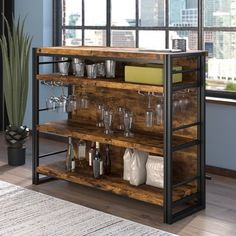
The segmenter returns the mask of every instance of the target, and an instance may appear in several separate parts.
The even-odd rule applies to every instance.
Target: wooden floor
[[[5,181],[56,197],[80,204],[92,208],[144,224],[181,235],[187,236],[200,235],[209,236],[213,235],[232,236],[236,236],[236,179],[232,179],[218,176],[212,176],[212,180],[207,180],[207,209],[171,225],[162,224],[162,209],[159,207],[122,197],[85,187],[63,181],[57,180],[35,186],[31,184],[31,163],[32,156],[30,139],[27,145],[27,160],[25,166],[15,167],[8,167],[6,159],[6,145],[2,134],[0,134],[0,180]],[[41,139],[41,152],[43,153],[54,150],[61,150],[64,144],[53,141]]]

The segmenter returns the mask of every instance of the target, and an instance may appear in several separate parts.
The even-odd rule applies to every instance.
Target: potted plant
[[[13,24],[11,28],[9,24],[5,17],[6,31],[0,38],[0,45],[2,54],[3,82],[3,87],[6,106],[7,113],[9,121],[9,124],[6,129],[5,136],[8,143],[8,165],[23,165],[25,162],[25,148],[24,144],[30,130],[25,126],[23,126],[24,115],[25,115],[28,92],[29,72],[29,56],[32,39],[28,34],[24,33],[25,18],[22,22],[19,17],[17,21],[13,18]]]

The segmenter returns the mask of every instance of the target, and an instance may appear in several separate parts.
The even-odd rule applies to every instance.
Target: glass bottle
[[[95,156],[96,149],[95,142],[92,142],[90,147],[89,154],[89,166],[92,166],[93,165],[93,161]]]
[[[103,173],[103,164],[100,153],[100,146],[99,142],[96,142],[96,151],[95,156],[93,162],[93,170],[94,178],[99,178]]]
[[[84,140],[80,140],[78,146],[78,164],[80,167],[84,167],[85,166],[86,158],[86,142]]]
[[[68,146],[66,158],[66,170],[69,171],[73,171],[74,173],[75,167],[75,152],[74,147],[72,141],[72,137],[69,137],[68,142]]]
[[[104,173],[105,175],[109,175],[111,172],[111,164],[110,153],[110,149],[108,144],[107,143],[105,150],[105,159],[103,165],[104,169]]]

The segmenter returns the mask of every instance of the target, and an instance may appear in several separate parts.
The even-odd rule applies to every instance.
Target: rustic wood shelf
[[[116,194],[129,197],[135,199],[154,204],[158,205],[163,206],[163,190],[158,188],[146,185],[137,186],[130,185],[128,181],[124,181],[119,174],[112,174],[108,176],[104,176],[100,179],[94,179],[91,167],[86,167],[82,169],[76,169],[75,173],[65,171],[65,162],[61,161],[52,164],[46,165],[41,165],[37,167],[37,173],[61,179],[80,184],[86,186],[93,187],[102,190],[112,192]],[[196,192],[196,186],[189,184],[176,188],[173,194],[173,202],[181,199]]]
[[[108,144],[120,147],[129,148],[135,148],[139,150],[155,154],[162,156],[164,155],[163,150],[164,143],[163,142],[163,136],[159,134],[155,136],[150,137],[149,135],[141,134],[137,134],[133,137],[124,137],[122,132],[116,130],[113,135],[108,135],[104,134],[104,128],[97,128],[96,126],[92,126],[88,124],[82,124],[74,122],[68,121],[58,121],[56,122],[50,122],[38,125],[37,130],[41,132],[48,132],[53,133],[64,136],[70,136],[74,138],[79,139],[91,141],[96,141],[101,143]],[[175,136],[173,140],[173,145],[179,145],[190,141],[192,140],[183,137]]]
[[[33,122],[32,126],[33,134],[33,184],[40,184],[51,178],[56,178],[103,190],[149,203],[163,206],[163,221],[170,224],[187,216],[205,208],[206,201],[205,196],[205,72],[207,51],[174,52],[170,50],[143,50],[136,48],[124,48],[81,46],[63,46],[59,47],[33,48]],[[86,140],[87,154],[92,143],[96,141],[101,143],[101,153],[105,150],[107,143],[111,146],[110,153],[112,164],[111,168],[112,174],[98,179],[93,178],[92,170],[90,167],[78,169],[73,173],[65,171],[65,162],[56,162],[46,165],[42,163],[39,154],[39,132],[51,133],[80,140]],[[46,109],[39,109],[41,87],[39,81],[50,81],[61,82],[69,87],[68,96],[72,92],[82,98],[86,93],[89,98],[89,109],[79,109],[69,114],[66,121],[56,121],[40,124],[40,112]],[[163,172],[164,188],[160,189],[144,184],[136,187],[123,180],[122,175],[124,168],[123,156],[125,148],[132,148],[163,157]],[[63,76],[58,73],[47,74],[40,73],[42,65],[55,65],[61,61],[60,57],[67,57],[69,62],[74,58],[84,59],[85,64],[104,62],[106,60],[114,60],[116,64],[116,78],[112,79],[101,78],[91,79],[84,77],[78,77],[71,75]],[[125,82],[125,68],[129,65],[163,66],[163,85],[144,84]],[[104,128],[96,127],[98,113],[97,104],[103,104],[114,112],[112,124],[114,133],[110,135],[104,135]],[[122,131],[115,129],[124,121],[122,116],[118,114],[119,108],[125,108],[135,114],[132,129],[134,137],[125,137]],[[185,96],[190,104],[187,109],[173,109],[173,97],[177,100]],[[150,128],[145,125],[146,118],[145,114],[148,103],[154,112],[154,125]],[[157,124],[156,110],[157,104],[161,104],[163,99],[163,124]],[[163,94],[162,99],[158,96],[146,97],[140,95],[137,91],[152,92]],[[182,73],[182,82],[176,84],[172,83],[174,75]],[[176,71],[175,67],[181,67],[181,70]],[[58,152],[51,152],[50,155],[58,154]],[[50,57],[48,61],[45,57]],[[143,168],[147,168],[144,163]]]
[[[81,85],[86,86],[91,86],[108,88],[113,89],[134,90],[148,92],[154,92],[163,93],[163,86],[151,85],[133,83],[125,82],[118,78],[112,79],[96,78],[98,79],[90,79],[72,76],[62,76],[59,74],[54,73],[56,74],[39,74],[36,76],[37,80],[52,81],[58,81],[63,82],[63,84]]]

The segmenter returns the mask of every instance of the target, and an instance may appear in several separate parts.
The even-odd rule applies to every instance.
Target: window
[[[56,7],[56,19],[60,19],[57,24],[57,45],[89,45],[121,47],[135,47],[157,49],[172,48],[172,39],[181,38],[186,39],[186,46],[188,50],[204,49],[208,51],[207,70],[207,87],[209,95],[218,96],[232,90],[235,86],[230,85],[236,83],[235,79],[236,71],[236,0],[148,0],[63,0],[55,1]],[[202,29],[198,28],[202,25]],[[198,34],[203,31],[203,34]]]

